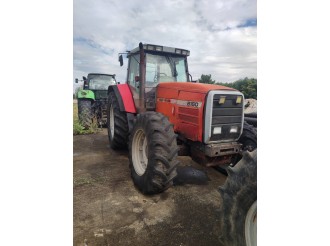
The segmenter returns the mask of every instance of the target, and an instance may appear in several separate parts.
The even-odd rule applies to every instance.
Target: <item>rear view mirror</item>
[[[123,66],[123,56],[121,54],[119,57],[120,66]]]
[[[135,82],[138,82],[139,80],[139,76],[135,76]]]
[[[196,80],[192,80],[192,75],[190,74],[188,74],[190,78],[190,82],[197,83],[199,82]]]
[[[78,79],[76,77],[75,82],[76,83],[78,83]]]

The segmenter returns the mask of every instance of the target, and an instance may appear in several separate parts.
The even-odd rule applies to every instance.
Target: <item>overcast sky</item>
[[[232,82],[241,78],[248,77],[257,78],[257,0],[198,0],[192,1],[184,0],[151,1],[147,0],[73,0],[73,78],[81,78],[91,72],[95,72],[116,74],[117,81],[124,82],[126,78],[127,60],[121,68],[118,61],[118,53],[137,47],[139,42],[155,44],[191,50],[188,59],[189,70],[194,80],[200,79],[201,74],[211,74],[213,79],[218,82]]]

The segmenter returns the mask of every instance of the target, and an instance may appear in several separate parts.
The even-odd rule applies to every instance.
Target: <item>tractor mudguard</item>
[[[78,90],[77,98],[80,99],[90,99],[95,100],[95,96],[93,91],[89,90],[80,90],[79,92]]]
[[[130,113],[137,113],[133,98],[133,96],[131,92],[128,84],[120,84],[115,86],[116,85],[110,86],[108,88],[108,96],[111,91],[113,91],[115,94],[119,105],[120,111],[122,111]]]

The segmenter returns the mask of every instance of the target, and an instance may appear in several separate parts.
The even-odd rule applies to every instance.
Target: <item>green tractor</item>
[[[87,74],[87,78],[83,76],[83,89],[78,91],[77,95],[78,103],[78,116],[81,123],[88,130],[94,122],[100,127],[107,125],[107,113],[106,115],[108,97],[107,92],[109,86],[116,85],[117,83],[115,78],[115,74],[108,74],[92,73]],[[75,81],[77,84],[79,80],[76,77]]]

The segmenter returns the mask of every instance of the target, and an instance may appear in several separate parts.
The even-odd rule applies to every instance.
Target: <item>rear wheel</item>
[[[177,161],[178,149],[176,139],[172,126],[165,116],[156,112],[147,112],[142,114],[138,115],[136,122],[130,135],[129,146],[129,159],[132,179],[137,188],[144,194],[154,194],[162,192],[169,188],[173,183],[173,179],[177,176],[176,169],[179,162]]]
[[[92,102],[91,100],[83,99],[78,99],[78,115],[80,122],[84,127],[88,129],[91,125],[93,121]]]
[[[128,136],[129,131],[127,117],[125,112],[120,111],[119,105],[116,97],[114,93],[115,92],[110,92],[108,99],[107,116],[107,122],[108,136],[111,148],[116,149],[127,148]]]
[[[243,153],[243,157],[234,167],[230,167],[227,169],[228,175],[227,180],[223,186],[219,188],[222,200],[221,209],[221,228],[222,234],[221,238],[225,246],[257,246],[257,149],[251,153],[247,151]]]

